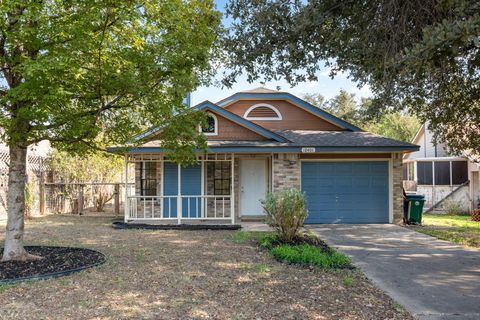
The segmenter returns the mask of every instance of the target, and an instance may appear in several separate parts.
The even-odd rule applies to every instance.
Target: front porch
[[[126,157],[126,181],[132,180],[133,171],[135,180],[134,188],[128,188],[126,192],[125,214],[124,221],[131,223],[167,224],[236,224],[242,219],[263,218],[263,211],[259,201],[271,188],[271,171],[272,155],[236,155],[232,153],[197,155],[197,163],[183,167],[165,158],[164,154],[158,153],[128,153]],[[243,164],[243,175],[239,172]]]

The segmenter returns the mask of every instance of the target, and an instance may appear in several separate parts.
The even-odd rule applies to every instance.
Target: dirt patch
[[[10,282],[32,277],[44,278],[51,276],[57,276],[81,269],[83,269],[103,263],[106,257],[101,253],[97,251],[82,248],[62,247],[40,246],[27,246],[25,249],[31,254],[42,257],[40,260],[20,261],[12,261],[0,262],[0,282]],[[0,255],[3,255],[3,248],[0,248]]]
[[[386,295],[374,286],[360,272],[348,270],[334,271],[311,270],[277,262],[264,250],[248,243],[242,244],[234,243],[231,238],[234,231],[118,230],[111,228],[111,220],[103,218],[53,216],[26,222],[26,241],[30,244],[55,245],[96,248],[109,257],[105,264],[67,277],[18,284],[14,286],[0,287],[0,319],[29,319],[41,317],[47,319],[285,319],[413,319]]]

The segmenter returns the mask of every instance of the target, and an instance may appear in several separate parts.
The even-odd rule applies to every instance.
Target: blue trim
[[[208,152],[248,152],[252,153],[277,152],[293,152],[302,153],[302,147],[212,147],[207,149]],[[358,152],[383,151],[383,152],[414,151],[418,151],[420,147],[395,147],[390,147],[313,147],[317,150],[314,153],[339,151]],[[157,153],[166,152],[169,150],[157,147],[138,147],[127,150],[131,153]],[[200,152],[203,150],[195,149],[196,152]]]
[[[284,99],[289,100],[296,104],[317,115],[343,128],[356,132],[363,130],[317,107],[289,93],[284,92],[272,93],[257,93],[239,92],[218,102],[217,101],[217,105],[223,107],[228,104],[230,104],[237,100],[242,99]]]
[[[244,126],[253,131],[263,136],[274,140],[280,142],[288,142],[288,140],[281,136],[277,134],[243,118],[227,110],[216,105],[209,101],[205,101],[192,108],[198,110],[209,110],[214,112],[232,121]]]

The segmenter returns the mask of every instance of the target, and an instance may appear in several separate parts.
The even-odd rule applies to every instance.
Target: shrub
[[[262,204],[267,216],[267,222],[277,233],[280,239],[285,242],[290,242],[297,237],[299,230],[303,225],[304,221],[308,214],[306,207],[305,196],[300,190],[293,188],[278,192],[267,194],[266,198],[262,202]]]
[[[447,215],[459,215],[463,213],[463,209],[462,202],[457,200],[456,200],[450,198],[445,200],[442,206],[443,209]]]
[[[310,265],[325,268],[340,268],[350,266],[351,262],[349,258],[343,254],[331,249],[326,251],[316,246],[307,244],[297,245],[291,245],[285,244],[271,248],[270,253],[278,260],[297,264]]]

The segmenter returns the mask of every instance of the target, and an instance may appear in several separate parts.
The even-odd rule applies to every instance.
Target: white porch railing
[[[231,220],[232,206],[232,197],[229,195],[182,195],[180,196],[128,196],[126,208],[126,220],[130,221],[141,220],[177,220],[179,223],[183,220]]]

